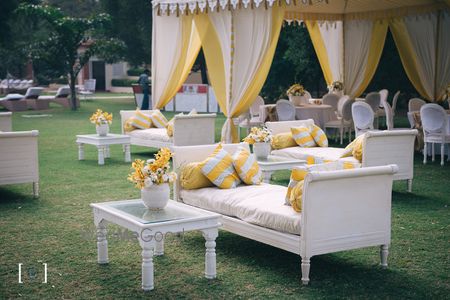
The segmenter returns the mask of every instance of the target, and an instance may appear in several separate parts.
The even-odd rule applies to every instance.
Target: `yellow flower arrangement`
[[[449,84],[446,89],[446,90],[442,99],[445,101],[445,100],[449,100],[450,98],[450,84]]]
[[[103,112],[101,109],[97,109],[97,110],[90,118],[90,122],[97,125],[106,124],[111,124],[112,122],[113,115],[107,112]]]
[[[293,85],[286,91],[286,94],[289,96],[301,96],[305,95],[305,90],[303,86],[297,83]]]
[[[342,82],[340,81],[336,81],[332,82],[332,84],[328,86],[328,90],[331,92],[336,91],[342,91],[344,88],[344,86]]]
[[[171,183],[175,181],[177,177],[176,172],[169,172],[170,166],[169,162],[172,155],[171,151],[167,148],[163,148],[155,155],[155,159],[150,159],[145,162],[144,160],[136,159],[132,164],[132,168],[133,172],[128,175],[128,181],[134,183],[136,188],[141,189],[145,187],[149,187],[165,183]]]
[[[243,141],[249,143],[247,144],[264,143],[271,143],[272,139],[272,135],[270,131],[266,128],[265,127],[261,128],[256,127],[252,127],[249,135],[243,139]]]

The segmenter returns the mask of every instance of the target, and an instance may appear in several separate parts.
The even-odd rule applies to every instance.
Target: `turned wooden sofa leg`
[[[302,276],[301,280],[303,285],[308,285],[309,281],[310,263],[310,258],[308,257],[302,257],[301,266]]]
[[[381,265],[383,268],[387,268],[388,265],[387,260],[389,252],[388,249],[388,245],[381,245],[380,248],[380,253]]]
[[[39,182],[33,182],[33,194],[34,198],[39,198]]]
[[[407,191],[411,193],[412,191],[412,184],[413,180],[412,179],[408,179],[407,182]]]

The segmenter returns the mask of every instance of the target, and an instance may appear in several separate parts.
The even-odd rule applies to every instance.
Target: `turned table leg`
[[[108,247],[107,236],[106,221],[103,220],[96,225],[97,229],[97,241],[98,263],[101,264],[106,264],[109,262],[108,255]]]
[[[124,145],[125,157],[125,162],[131,162],[130,146],[130,144],[126,144]]]
[[[145,291],[153,290],[154,288],[154,273],[153,254],[153,249],[150,245],[146,244],[143,246],[142,255],[142,289]]]
[[[98,164],[100,165],[104,165],[104,150],[103,146],[97,146],[98,150]]]
[[[273,173],[273,171],[265,171],[261,172],[263,173],[263,182],[266,183],[270,183],[271,177]]]
[[[210,229],[202,230],[203,236],[206,240],[205,245],[206,249],[205,258],[205,277],[209,279],[217,278],[216,277],[216,254],[215,250],[216,244],[215,239],[217,238],[218,234],[218,230],[219,229],[215,228],[214,229]]]
[[[78,159],[80,160],[84,160],[84,144],[82,143],[78,143]]]

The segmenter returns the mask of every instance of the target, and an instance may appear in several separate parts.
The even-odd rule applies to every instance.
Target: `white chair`
[[[374,111],[370,105],[363,101],[358,101],[353,104],[352,109],[352,115],[355,132],[356,137],[368,131],[373,131],[374,129],[373,122],[374,124]]]
[[[295,120],[296,112],[295,107],[290,101],[283,99],[276,101],[276,110],[278,118],[278,121],[288,121]]]
[[[256,126],[260,126],[264,123],[261,119],[260,112],[260,107],[264,105],[264,100],[261,96],[257,96],[255,100],[251,106],[250,105],[249,113],[245,113],[245,119],[239,122],[238,127],[238,132],[240,137],[240,128],[246,128],[248,135],[249,128]]]
[[[79,92],[80,95],[82,95],[84,100],[86,100],[87,96],[90,96],[94,94],[95,93],[96,85],[96,79],[89,79],[84,81],[84,84],[82,88]]]
[[[449,121],[449,117],[444,108],[437,104],[426,104],[421,107],[420,112],[422,123],[424,139],[424,148],[423,152],[424,158],[423,163],[426,164],[427,162],[427,143],[432,143],[432,162],[435,158],[434,144],[436,143],[441,144],[441,165],[444,166],[444,148],[445,144],[450,144]],[[448,155],[447,160],[450,160],[450,155]]]
[[[419,112],[422,106],[426,104],[427,103],[423,100],[419,98],[411,98],[408,103],[408,113],[407,115],[409,123],[411,128],[414,128],[415,124],[414,118],[412,113],[415,112]]]
[[[344,96],[339,99],[337,113],[337,120],[333,120],[325,123],[324,128],[326,132],[326,128],[333,128],[339,130],[340,138],[340,144],[343,144],[343,138],[347,131],[349,135],[349,143],[351,140],[352,118],[351,106],[355,101],[348,96]]]
[[[332,106],[334,111],[337,113],[338,104],[339,100],[339,96],[335,94],[327,94],[323,96],[322,100],[322,104],[328,105]]]
[[[66,86],[64,86],[59,88],[54,96],[39,96],[38,99],[56,103],[63,106],[63,107],[70,108],[71,104],[70,103],[69,96],[71,92],[70,87]],[[79,103],[77,103],[77,108],[79,105]]]
[[[393,115],[394,117],[396,114],[396,108],[399,96],[400,95],[400,91],[397,91],[394,95],[392,103],[392,108],[391,106]]]
[[[306,100],[308,100],[312,98],[311,94],[307,91],[305,90],[304,98],[305,96],[306,98]]]

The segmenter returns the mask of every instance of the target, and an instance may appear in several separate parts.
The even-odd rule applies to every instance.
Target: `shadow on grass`
[[[30,184],[29,183],[26,190],[24,189],[20,191],[13,190],[14,186],[8,186],[0,187],[0,205],[13,204],[19,204],[26,203],[37,204],[39,200],[39,198],[34,198],[32,192],[32,185]]]

